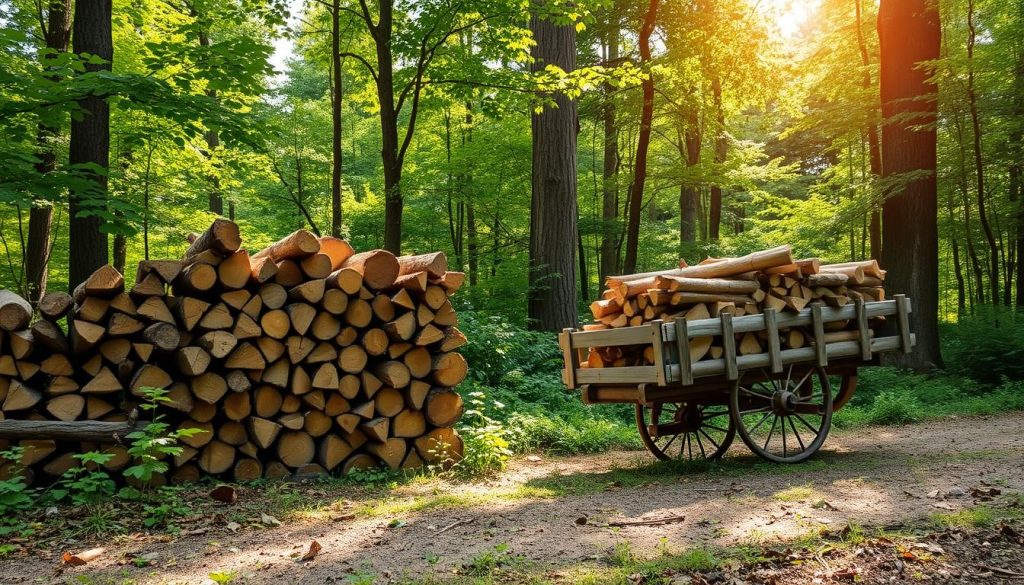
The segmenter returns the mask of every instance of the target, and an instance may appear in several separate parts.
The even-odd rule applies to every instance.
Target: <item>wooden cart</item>
[[[591,331],[564,330],[559,337],[565,362],[563,381],[570,390],[578,390],[586,403],[635,403],[637,428],[645,445],[658,459],[716,459],[725,453],[737,433],[751,451],[772,462],[794,463],[805,460],[819,449],[828,435],[833,412],[848,402],[856,390],[858,367],[877,364],[879,353],[894,351],[909,353],[917,341],[909,326],[910,299],[898,294],[892,300],[855,303],[834,309],[816,303],[798,313],[780,313],[766,308],[763,314],[735,317],[728,315],[688,322],[682,317],[671,322],[655,321],[641,326]],[[653,365],[603,368],[579,367],[588,348],[613,346],[653,347]],[[721,340],[723,357],[690,362],[689,340],[710,336]],[[768,352],[748,355],[737,355],[736,334],[766,332]],[[810,340],[809,346],[782,350],[779,334],[781,328],[802,328]],[[894,319],[896,335],[875,337],[869,323]],[[855,324],[857,329],[839,334],[825,333],[836,321]]]

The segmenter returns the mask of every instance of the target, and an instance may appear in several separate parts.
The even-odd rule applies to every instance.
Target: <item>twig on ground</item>
[[[461,519],[454,522],[440,529],[435,532],[435,536],[441,534],[458,526],[468,524],[473,522],[474,520],[472,517],[467,519]]]
[[[1024,573],[1017,572],[1010,570],[983,564],[974,564],[973,566],[1011,578],[1020,579],[1024,579]]]
[[[674,515],[666,517],[644,520],[632,520],[612,521],[608,523],[608,526],[617,527],[651,525],[659,525],[685,521],[685,516]]]

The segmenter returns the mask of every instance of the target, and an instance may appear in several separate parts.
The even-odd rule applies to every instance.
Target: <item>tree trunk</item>
[[[531,329],[556,331],[577,325],[575,273],[575,258],[577,234],[577,191],[576,170],[577,104],[562,93],[553,97],[557,106],[531,115],[532,145],[532,185],[530,235],[530,259],[528,315]],[[532,49],[534,71],[540,71],[548,65],[556,65],[566,72],[574,72],[576,63],[576,36],[573,24],[558,26],[550,20],[532,16],[529,27],[537,44]]]
[[[619,160],[615,102],[612,93],[615,89],[609,84],[605,84],[604,91],[602,113],[604,131],[602,179],[602,232],[600,266],[600,278],[603,283],[605,277],[615,274],[619,271],[619,231],[617,225],[619,203],[618,198],[618,178]],[[608,67],[619,59],[619,27],[618,16],[613,9],[609,26],[606,47],[607,51],[605,60]]]
[[[473,194],[471,188],[474,176],[468,171],[463,178],[462,204],[465,210],[465,219],[467,234],[467,249],[470,286],[476,286],[478,279],[479,260],[478,243],[478,235],[473,202]],[[466,129],[463,135],[463,146],[466,147],[472,144],[473,113],[472,102],[468,101],[465,103],[466,111],[464,121]]]
[[[53,212],[53,205],[50,201],[41,200],[33,203],[29,217],[29,232],[26,244],[25,267],[27,300],[35,306],[46,292],[48,265],[51,248],[51,231]],[[71,29],[71,0],[53,0],[48,5],[46,30],[42,31],[46,47],[59,53],[67,52],[69,46]],[[61,132],[60,127],[50,126],[40,123],[37,136],[37,156],[39,160],[34,169],[41,175],[51,173],[56,168],[56,154],[53,150]],[[48,52],[43,59],[44,66],[58,55]]]
[[[714,160],[717,165],[722,165],[726,160],[728,149],[728,143],[725,133],[725,119],[722,98],[721,78],[716,74],[712,81],[713,98],[714,102],[716,119]],[[722,209],[722,188],[717,182],[710,187],[709,215],[708,220],[708,238],[715,241],[719,240]]]
[[[1015,266],[1015,303],[1018,309],[1024,309],[1024,183],[1024,135],[1024,130],[1018,125],[1010,137],[1010,146],[1014,151],[1009,170],[1009,198],[1015,203],[1016,223]],[[1014,70],[1014,114],[1018,121],[1024,119],[1024,50],[1018,50]]]
[[[862,88],[869,91],[873,88],[870,70],[870,60],[862,24],[862,5],[861,0],[855,0],[855,21],[857,40],[863,69],[862,80]],[[870,169],[872,176],[876,178],[882,176],[880,144],[877,124],[872,114],[865,130],[868,137]],[[882,246],[881,233],[881,216],[876,202],[872,201],[870,208],[870,223],[869,228],[871,257],[877,259],[881,257]]]
[[[385,204],[384,248],[396,255],[400,254],[402,229],[403,199],[401,188],[402,165],[398,135],[398,115],[394,93],[393,61],[391,47],[391,41],[393,26],[393,1],[387,0],[379,3],[378,9],[379,19],[374,31],[377,65],[377,76],[376,85],[379,104],[382,138],[382,159],[384,179]]]
[[[993,304],[998,304],[1000,295],[999,282],[999,250],[994,233],[990,224],[986,207],[986,198],[981,129],[974,80],[974,71],[973,56],[976,37],[976,31],[974,23],[974,0],[967,0],[967,23],[969,31],[967,46],[967,64],[968,68],[967,83],[967,93],[969,109],[973,133],[973,145],[976,176],[976,196],[980,223],[988,245],[989,253],[989,272],[991,300]]]
[[[658,11],[659,0],[649,0],[649,5],[642,24],[639,36],[639,46],[641,57],[641,68],[646,69],[647,76],[642,80],[642,104],[640,126],[634,163],[634,179],[629,191],[629,206],[626,249],[623,271],[630,274],[636,271],[638,248],[640,217],[646,177],[647,157],[650,140],[653,113],[654,85],[653,73],[650,69],[651,55],[650,39],[653,33]]]
[[[208,210],[218,215],[223,215],[223,198],[219,175],[215,171],[209,175]],[[216,158],[216,152],[220,145],[219,135],[216,130],[207,130],[204,134],[204,139],[207,145],[206,157],[213,162],[213,167],[217,167]],[[199,31],[199,43],[201,47],[209,47],[211,44],[208,31],[203,30]],[[216,90],[207,90],[205,95],[216,100]],[[194,9],[192,15],[196,15]]]
[[[80,101],[83,117],[71,121],[69,163],[75,165],[91,163],[101,168],[103,172],[91,174],[95,192],[89,193],[73,188],[69,195],[70,220],[69,237],[69,287],[71,291],[98,268],[108,262],[108,236],[100,230],[102,221],[98,216],[78,217],[84,209],[84,198],[103,203],[107,195],[107,170],[109,166],[109,105],[103,97],[89,96]],[[110,70],[113,57],[112,30],[112,0],[94,0],[86,2],[76,2],[73,29],[74,51],[79,54],[88,53],[104,59],[104,64],[87,64],[86,71]]]
[[[950,223],[950,235],[952,250],[952,254],[954,273],[957,283],[957,298],[958,314],[964,314],[966,311],[966,287],[965,280],[960,260],[959,240],[957,234],[957,224],[954,213],[953,197],[950,194],[949,201],[947,206]]]
[[[332,165],[331,194],[332,208],[331,235],[340,238],[343,218],[342,211],[342,183],[343,161],[342,134],[343,77],[340,41],[340,0],[333,0],[330,12],[332,20],[331,40],[332,44],[332,75],[331,94],[332,116]]]
[[[700,211],[699,206],[700,191],[698,186],[693,184],[692,180],[684,181],[680,188],[680,251],[687,244],[696,241]],[[687,169],[691,169],[699,164],[702,138],[697,113],[692,111],[687,117],[684,135],[677,144],[680,154],[686,162]]]
[[[929,0],[900,1],[881,0],[878,23],[881,52],[880,91],[884,123],[882,134],[882,177],[894,177],[908,172],[925,171],[927,175],[906,182],[897,190],[888,194],[883,207],[883,265],[888,268],[887,289],[910,296],[913,300],[912,326],[918,338],[915,352],[899,358],[899,364],[921,370],[942,366],[938,332],[938,263],[936,145],[937,88],[929,79],[929,72],[920,67],[920,62],[938,59],[941,37],[939,13]]]

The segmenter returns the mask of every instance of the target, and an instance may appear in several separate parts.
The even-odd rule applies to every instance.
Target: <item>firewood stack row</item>
[[[167,481],[183,482],[209,474],[244,480],[266,477],[304,476],[384,465],[393,469],[452,463],[462,457],[462,442],[453,427],[463,412],[463,401],[453,389],[467,376],[466,360],[455,350],[465,343],[449,298],[462,284],[463,273],[448,271],[444,253],[397,257],[383,249],[357,253],[345,241],[300,230],[251,256],[242,246],[237,224],[219,218],[207,231],[193,237],[183,260],[140,261],[134,285],[126,291],[124,277],[108,265],[98,270],[72,294],[48,294],[39,305],[42,318],[30,326],[31,306],[9,291],[0,291],[0,324],[4,331],[0,354],[0,415],[9,418],[70,421],[87,420],[124,420],[142,398],[142,388],[164,388],[168,399],[159,409],[176,428],[196,428],[202,431],[183,440],[184,452],[174,461]],[[76,463],[72,455],[96,444],[21,441],[31,449],[25,460],[51,477]],[[130,464],[124,445],[100,445],[116,456],[106,465],[115,471]]]
[[[656,320],[671,320],[681,316],[690,321],[717,317],[724,312],[736,316],[760,314],[768,307],[780,312],[799,312],[811,303],[818,302],[831,307],[841,307],[856,299],[875,301],[885,300],[884,282],[885,273],[875,260],[824,265],[819,259],[793,259],[790,246],[781,246],[734,258],[708,258],[693,267],[682,261],[676,269],[608,278],[601,299],[589,305],[596,322],[582,326],[586,331],[641,325]],[[644,350],[633,350],[628,347],[592,348],[583,366],[592,368],[646,365],[654,363],[653,349],[649,346]],[[699,337],[690,341],[691,361],[722,358],[721,338]],[[747,333],[737,336],[736,347],[740,355],[766,352],[767,332]],[[780,329],[781,348],[800,348],[810,343],[810,334],[801,327]],[[827,342],[858,339],[854,323],[828,323]]]

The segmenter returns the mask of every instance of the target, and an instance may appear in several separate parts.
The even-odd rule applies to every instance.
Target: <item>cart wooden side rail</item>
[[[564,355],[563,381],[570,390],[589,384],[608,385],[631,385],[644,384],[692,386],[697,378],[724,376],[728,380],[736,380],[743,370],[767,368],[779,374],[787,364],[805,363],[825,367],[833,360],[856,357],[869,362],[876,353],[898,350],[908,353],[916,342],[909,325],[910,300],[903,295],[896,295],[892,300],[867,302],[857,299],[854,304],[836,308],[814,304],[798,313],[779,313],[767,307],[762,314],[737,317],[724,313],[720,317],[689,322],[683,317],[667,323],[659,320],[641,326],[591,331],[564,330],[558,338]],[[602,368],[580,368],[583,352],[593,347],[652,345],[654,365]],[[704,336],[722,337],[723,358],[690,362],[689,339]],[[748,355],[737,355],[734,334],[768,331],[768,352]],[[812,327],[811,346],[794,349],[780,349],[779,328]],[[857,340],[825,343],[825,323],[854,320],[857,324]],[[895,316],[898,335],[873,338],[868,319]]]

